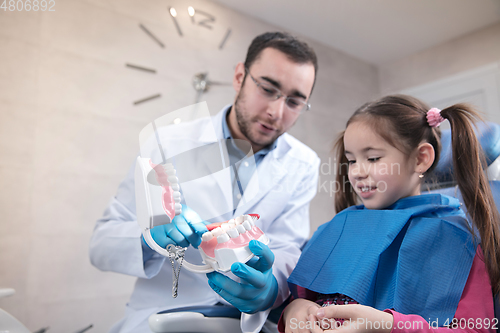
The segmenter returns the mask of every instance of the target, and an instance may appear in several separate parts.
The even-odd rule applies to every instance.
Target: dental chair
[[[193,306],[167,310],[151,315],[149,319],[149,324],[152,331],[157,333],[230,333],[241,332],[240,323],[241,312],[236,308],[232,306],[219,304],[210,306]],[[266,322],[261,332],[270,333],[278,332],[277,327],[277,323],[287,302],[271,311]]]
[[[500,211],[500,125],[495,123],[479,123],[476,132],[482,148],[485,154],[487,166],[486,170],[496,206]],[[462,202],[462,197],[457,185],[453,183],[453,166],[451,148],[451,134],[450,130],[442,131],[442,150],[440,159],[435,169],[429,177],[430,183],[423,185],[431,189],[430,192],[443,194],[458,198]],[[497,295],[494,300],[495,310],[495,317],[500,321],[500,295]]]

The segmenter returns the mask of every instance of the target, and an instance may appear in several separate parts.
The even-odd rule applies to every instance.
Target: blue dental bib
[[[431,322],[438,320],[438,326],[442,326],[453,318],[472,265],[476,250],[476,245],[469,230],[468,223],[457,199],[439,194],[427,194],[400,199],[385,210],[370,210],[360,206],[353,206],[339,213],[329,222],[319,227],[305,248],[295,269],[289,277],[288,282],[322,294],[340,293],[349,296],[361,304],[371,306],[380,310],[393,309],[404,314],[416,314]]]

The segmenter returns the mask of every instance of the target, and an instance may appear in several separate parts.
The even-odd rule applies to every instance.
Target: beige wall
[[[90,332],[104,332],[123,315],[124,306],[132,289],[134,278],[112,273],[100,272],[89,264],[88,243],[94,225],[138,152],[138,132],[151,120],[165,113],[193,103],[195,96],[190,80],[194,73],[207,70],[214,81],[231,81],[234,64],[242,60],[252,38],[259,33],[277,28],[204,0],[193,0],[190,4],[214,15],[217,19],[212,30],[192,25],[185,13],[178,14],[184,37],[179,37],[166,10],[168,4],[181,9],[186,7],[186,1],[134,0],[56,0],[55,12],[0,12],[0,212],[0,287],[16,288],[16,295],[0,300],[0,306],[18,318],[32,331],[50,325],[50,332],[74,332],[92,323],[94,327]],[[320,192],[311,205],[312,229],[334,216],[329,190],[333,175],[329,174],[329,152],[332,140],[356,106],[378,95],[377,68],[312,41],[319,55],[320,71],[312,99],[313,110],[301,117],[291,132],[318,152],[324,163]],[[212,113],[233,100],[232,87],[215,87],[205,97]],[[163,50],[138,27],[141,22],[167,44]],[[157,69],[156,75],[125,68],[127,62]],[[134,107],[131,102],[161,92],[162,98]],[[228,26],[234,30],[222,52],[217,48]]]
[[[499,23],[425,50],[391,63],[379,66],[379,86],[382,94],[394,93],[404,89],[420,85],[440,79],[468,70],[498,61],[500,60],[500,23]]]
[[[0,307],[12,313],[32,330],[50,326],[50,332],[73,332],[92,323],[94,332],[104,332],[123,315],[124,306],[132,289],[134,278],[112,273],[101,272],[90,265],[87,250],[93,227],[138,152],[138,133],[146,123],[165,113],[193,103],[195,96],[190,80],[194,73],[207,70],[213,80],[230,82],[235,63],[243,60],[248,44],[256,34],[277,28],[204,0],[192,0],[191,5],[215,15],[216,21],[212,30],[192,25],[185,13],[178,16],[185,37],[179,37],[166,10],[167,5],[185,9],[186,1],[94,0],[56,1],[55,12],[0,12],[0,212],[0,287],[16,288],[16,295],[0,300]],[[319,192],[311,205],[312,230],[333,217],[332,194],[334,161],[330,154],[333,139],[357,106],[379,95],[426,83],[500,60],[500,23],[378,68],[323,45],[309,41],[318,53],[320,70],[312,100],[313,110],[300,118],[291,133],[314,149],[322,159]],[[213,113],[234,99],[232,87],[215,87],[204,97]],[[141,22],[167,44],[163,50],[138,28]],[[125,68],[127,62],[157,69],[156,75]],[[161,92],[162,98],[134,107],[131,102]],[[229,26],[234,30],[222,52],[217,47]]]

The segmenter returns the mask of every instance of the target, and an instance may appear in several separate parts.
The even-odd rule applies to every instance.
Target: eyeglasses
[[[261,96],[265,97],[269,100],[273,101],[283,97],[285,98],[285,104],[287,108],[291,111],[295,113],[300,113],[306,111],[310,109],[311,105],[301,98],[297,97],[293,97],[284,95],[279,89],[268,83],[264,82],[259,82],[249,73],[249,69],[245,68],[246,73],[249,75],[252,80],[256,85],[258,89],[257,90]]]

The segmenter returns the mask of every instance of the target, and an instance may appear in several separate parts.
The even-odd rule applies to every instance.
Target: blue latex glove
[[[203,221],[197,213],[186,205],[182,205],[182,214],[175,216],[172,222],[168,224],[157,226],[151,229],[151,235],[154,241],[160,246],[164,248],[169,244],[173,244],[177,246],[188,247],[191,243],[196,249],[201,243],[201,236],[208,231],[206,226],[210,222]],[[143,237],[143,242],[146,244]]]
[[[278,292],[278,284],[276,279],[272,273],[272,267],[274,260],[274,255],[269,247],[258,241],[252,240],[249,244],[249,248],[256,256],[245,264],[241,263],[233,263],[230,271],[241,279],[241,284],[217,272],[212,272],[207,274],[209,284],[211,288],[227,301],[241,311],[250,314],[265,310],[271,307],[275,302]]]

